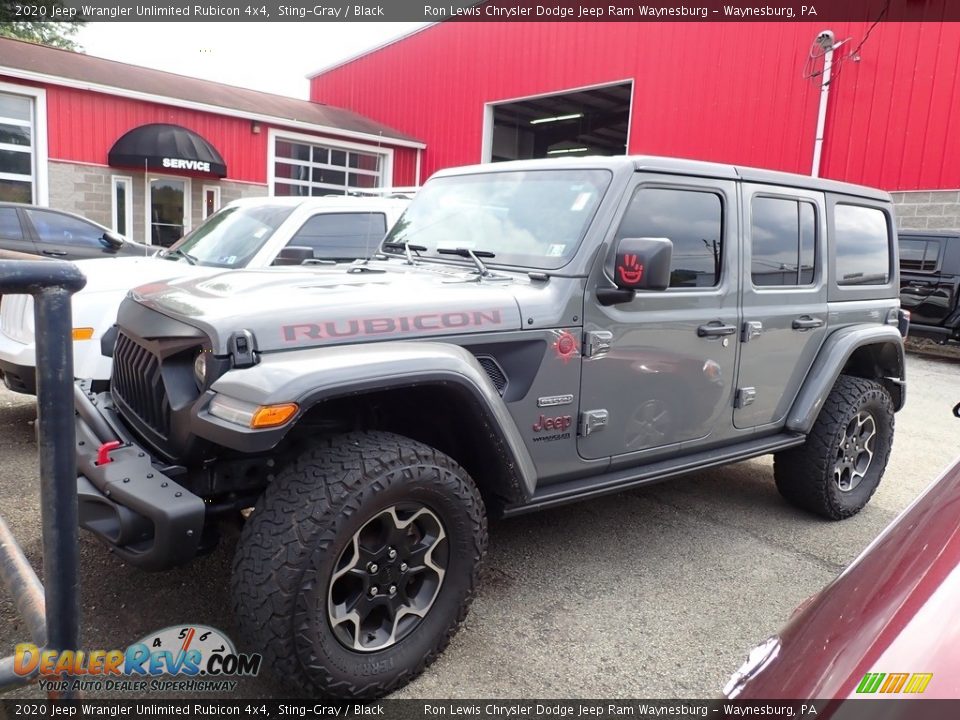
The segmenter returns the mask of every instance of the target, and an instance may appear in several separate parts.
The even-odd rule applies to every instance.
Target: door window
[[[23,234],[16,208],[0,208],[0,238],[10,240],[23,240]]]
[[[816,219],[814,205],[787,198],[755,197],[752,202],[751,227],[751,278],[754,286],[803,286],[812,284],[814,279],[816,235]]]
[[[890,280],[889,243],[890,235],[886,216],[884,212],[876,208],[845,204],[836,204],[834,212],[837,284],[842,286],[855,285],[885,284]]]
[[[368,257],[376,249],[386,233],[386,219],[384,213],[327,213],[315,215],[308,219],[292,238],[288,245],[313,248],[314,258],[342,260]]]
[[[941,242],[936,239],[912,238],[901,238],[899,241],[900,269],[919,272],[936,272],[940,250]]]
[[[617,234],[617,240],[624,238],[654,237],[671,239],[673,245],[670,287],[712,287],[719,284],[722,266],[722,202],[717,194],[704,191],[641,187],[635,192]]]
[[[187,192],[187,181],[179,179],[165,178],[150,180],[150,224],[151,228],[150,237],[153,244],[169,247],[184,235],[185,225],[185,212]]]
[[[217,212],[220,208],[220,188],[216,186],[204,186],[203,191],[203,206],[202,217],[204,220]]]
[[[32,209],[25,210],[37,233],[39,242],[91,247],[104,247],[103,238],[104,232],[102,228],[75,217],[58,213]]]
[[[113,190],[112,217],[114,231],[128,237],[132,230],[132,178],[121,176],[113,176],[112,181]]]

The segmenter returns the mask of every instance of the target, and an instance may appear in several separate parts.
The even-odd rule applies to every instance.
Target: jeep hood
[[[530,284],[524,276],[478,282],[476,275],[459,268],[437,264],[409,266],[395,261],[351,266],[228,271],[206,278],[185,278],[138,287],[130,294],[133,299],[151,309],[199,328],[211,339],[215,354],[229,353],[228,342],[233,333],[244,330],[254,333],[259,352],[316,346],[521,329],[521,317],[515,294],[518,287]]]

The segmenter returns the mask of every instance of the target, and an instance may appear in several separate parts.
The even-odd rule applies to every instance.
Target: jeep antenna
[[[362,264],[368,264],[371,257],[371,250],[369,246],[374,218],[374,212],[367,212],[367,229],[365,235],[365,256]],[[376,163],[377,177],[380,182],[380,186],[382,189],[383,155],[380,151],[382,147],[383,130],[380,130],[378,134],[377,146]],[[350,175],[348,159],[347,177],[348,192]],[[381,192],[380,196],[382,199],[383,195]],[[381,236],[380,241],[384,240]],[[384,216],[386,219],[386,212]]]

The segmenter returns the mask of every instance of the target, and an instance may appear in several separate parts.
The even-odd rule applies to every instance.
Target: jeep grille
[[[164,438],[168,437],[170,417],[170,408],[160,370],[160,360],[154,354],[131,338],[121,332],[118,336],[114,351],[113,375],[111,383],[114,400],[152,430]]]

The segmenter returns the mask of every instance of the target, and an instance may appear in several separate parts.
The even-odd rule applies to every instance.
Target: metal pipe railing
[[[12,596],[37,645],[52,650],[79,650],[80,609],[79,604],[78,516],[77,510],[72,341],[71,295],[85,285],[85,278],[73,263],[38,260],[7,260],[0,252],[0,295],[29,294],[34,297],[38,418],[38,446],[40,478],[42,541],[44,584],[40,582],[5,522],[0,517],[0,578]],[[32,678],[15,673],[13,657],[0,659],[0,691],[31,682]],[[58,694],[63,698],[71,696],[68,692]]]

